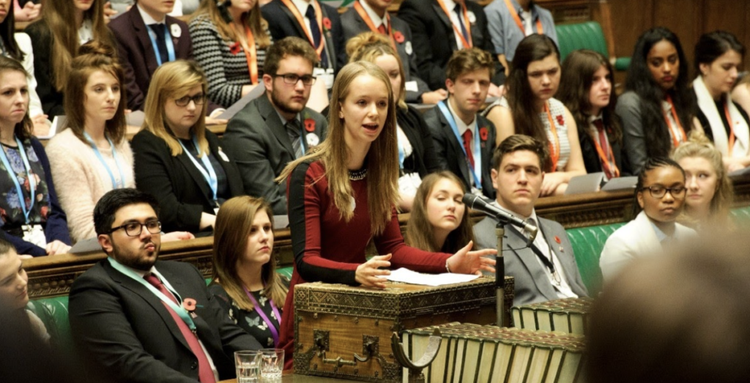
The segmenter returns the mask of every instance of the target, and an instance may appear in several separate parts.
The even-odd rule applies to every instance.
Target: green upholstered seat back
[[[602,277],[599,265],[599,259],[603,248],[606,241],[611,234],[625,224],[623,223],[568,229],[566,231],[572,245],[577,263],[582,279],[588,290],[590,296],[595,297],[601,289]]]
[[[51,338],[50,342],[53,347],[62,350],[71,350],[74,348],[68,316],[68,296],[48,298],[37,300],[31,300],[26,307],[39,317],[45,325]]]
[[[573,24],[564,24],[556,26],[559,48],[562,61],[571,52],[578,49],[588,49],[596,51],[608,58],[609,56],[607,48],[607,44],[600,23],[593,21],[588,22]]]

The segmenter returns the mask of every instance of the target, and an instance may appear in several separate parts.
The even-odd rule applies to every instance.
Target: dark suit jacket
[[[442,169],[437,155],[434,146],[432,135],[421,113],[413,107],[409,107],[406,111],[397,107],[397,111],[396,116],[398,125],[403,131],[413,149],[412,155],[405,160],[404,169],[409,172],[417,171],[422,179],[429,174],[438,171]]]
[[[396,42],[397,52],[401,60],[403,66],[405,77],[405,81],[416,81],[418,87],[418,91],[406,91],[406,101],[410,103],[420,103],[421,94],[430,91],[428,84],[419,77],[416,55],[412,41],[412,32],[408,25],[402,20],[392,15],[390,18],[392,33],[400,32],[404,37],[402,43]],[[341,17],[341,21],[343,28],[346,41],[362,32],[370,32],[369,28],[365,22],[353,7],[350,7]],[[409,53],[407,53],[407,44],[409,47]]]
[[[526,244],[526,239],[512,226],[506,225],[502,251],[505,269],[505,274],[515,278],[515,295],[513,305],[520,305],[558,299],[557,293],[550,282],[545,269],[540,263],[535,253]],[[542,235],[555,253],[562,265],[566,279],[573,292],[580,297],[588,296],[588,292],[581,278],[572,247],[564,229],[559,223],[542,218],[538,218],[541,229],[538,235]],[[497,240],[495,233],[496,219],[487,217],[474,226],[474,235],[477,249],[496,248]],[[559,245],[555,238],[561,239]]]
[[[165,141],[146,130],[142,130],[131,140],[131,146],[134,153],[134,167],[136,184],[138,189],[151,194],[158,200],[161,210],[160,218],[164,232],[180,230],[189,231],[195,233],[199,231],[201,213],[215,214],[211,190],[205,179],[184,151],[179,155],[174,157]],[[235,163],[223,161],[218,139],[214,134],[207,130],[206,135],[211,153],[221,164],[225,172],[231,196],[244,195],[239,172]]]
[[[459,49],[456,44],[453,26],[450,19],[442,10],[436,0],[406,0],[400,5],[398,16],[410,26],[413,35],[412,40],[420,75],[428,84],[431,89],[445,88],[445,70],[447,63],[453,52]],[[474,47],[480,48],[493,54],[493,60],[497,60],[488,30],[486,17],[482,6],[472,1],[466,1],[467,11],[474,14],[475,21],[471,25],[471,34]],[[505,78],[502,65],[496,62],[495,76],[492,81],[498,85],[502,84]]]
[[[304,25],[300,26],[290,9],[280,0],[273,0],[261,8],[263,18],[268,22],[270,32],[274,41],[278,41],[288,36],[294,36],[299,37],[306,41],[309,41],[306,34]],[[337,73],[347,62],[347,57],[345,49],[346,40],[345,40],[339,15],[337,9],[318,1],[324,18],[328,17],[331,22],[331,28],[328,32],[324,31],[325,45],[327,53],[333,66],[334,72]]]
[[[241,175],[245,193],[255,197],[263,197],[272,207],[275,215],[287,215],[286,187],[286,180],[279,184],[274,181],[290,161],[295,160],[295,154],[287,132],[276,110],[265,93],[249,103],[229,121],[223,137],[223,145],[231,159],[236,162]],[[309,118],[315,121],[314,133],[321,143],[326,136],[328,123],[324,116],[306,107],[301,113],[303,125],[305,120]]]
[[[464,143],[459,143],[448,121],[437,106],[424,113],[424,118],[431,132],[438,161],[441,169],[451,171],[464,181],[465,187],[469,190],[473,182],[473,177],[470,171],[468,163],[462,149]],[[491,160],[496,144],[496,132],[494,124],[481,115],[477,114],[477,134],[485,127],[487,130],[487,140],[481,140],[482,180],[482,192],[487,198],[495,199],[495,192],[491,178]]]
[[[174,382],[195,383],[198,379],[197,359],[192,352],[174,320],[160,299],[143,285],[118,271],[105,258],[76,279],[71,289],[69,299],[69,316],[72,333],[79,350],[106,376],[119,382]],[[188,263],[163,261],[157,261],[155,267],[184,299],[195,298],[197,316],[194,320],[199,338],[216,366],[221,380],[235,378],[233,351],[262,348],[259,343],[230,320],[208,291],[203,277],[197,269]]]
[[[599,156],[596,150],[595,143],[587,131],[583,131],[579,128],[579,138],[584,162],[587,173],[603,172],[603,170]],[[614,141],[610,139],[610,145],[612,149],[617,167],[620,172],[620,176],[626,176],[631,174],[630,168],[621,143]]]
[[[157,69],[158,65],[152,44],[148,34],[148,29],[143,20],[137,6],[133,6],[130,10],[110,22],[109,27],[113,33],[117,42],[120,63],[124,70],[128,101],[128,108],[132,110],[142,110],[153,72]],[[190,34],[186,23],[168,15],[165,21],[174,45],[176,59],[192,59],[193,55]],[[182,31],[179,37],[172,34],[173,25],[177,25]]]
[[[36,90],[42,104],[42,109],[51,121],[56,116],[65,115],[63,104],[63,94],[56,89],[53,83],[52,52],[52,44],[53,38],[47,22],[43,18],[27,26],[25,32],[30,36],[34,55],[34,74],[37,81],[37,86]]]

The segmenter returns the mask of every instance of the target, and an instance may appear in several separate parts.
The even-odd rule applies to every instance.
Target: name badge
[[[22,229],[24,234],[23,237],[24,241],[32,243],[37,246],[44,248],[47,243],[45,234],[43,229],[41,225],[22,225]]]
[[[323,68],[314,68],[313,73],[317,80],[321,80],[325,83],[328,90],[332,89],[333,84],[334,80],[334,72],[332,68],[325,69]]]
[[[417,81],[406,81],[405,84],[405,90],[408,91],[416,92],[419,90],[418,87]]]
[[[403,175],[398,179],[399,191],[401,195],[415,196],[417,189],[420,185],[422,181],[418,173],[409,173]]]

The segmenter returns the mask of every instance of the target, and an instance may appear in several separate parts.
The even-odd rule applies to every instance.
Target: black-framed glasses
[[[652,185],[654,186],[644,187],[640,191],[647,190],[649,191],[652,197],[659,199],[663,198],[668,191],[672,196],[674,198],[678,198],[683,197],[685,193],[687,188],[683,185],[669,188],[659,185]]]
[[[157,234],[161,233],[161,225],[160,221],[155,220],[151,220],[144,223],[136,222],[138,221],[130,222],[126,223],[120,226],[116,227],[110,229],[109,234],[120,229],[124,229],[126,234],[131,237],[136,237],[140,236],[142,232],[142,228],[145,227],[148,232],[152,234]]]
[[[285,83],[292,85],[296,85],[299,80],[301,80],[304,86],[310,86],[314,84],[316,80],[316,77],[311,75],[306,75],[300,76],[296,74],[292,73],[285,74],[276,74],[272,77],[282,77]]]
[[[175,104],[180,107],[185,107],[191,102],[189,101],[193,101],[196,106],[202,105],[205,101],[205,94],[202,93],[197,95],[190,97],[192,96],[185,96],[174,100]]]

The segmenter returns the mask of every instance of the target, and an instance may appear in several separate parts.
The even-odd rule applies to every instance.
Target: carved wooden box
[[[389,283],[385,291],[337,284],[313,283],[295,285],[295,339],[294,372],[298,374],[332,377],[374,382],[402,382],[402,368],[396,361],[391,350],[391,336],[394,331],[400,334],[403,330],[458,321],[465,323],[490,324],[496,322],[496,293],[494,279],[483,277],[470,282],[436,287]],[[513,297],[513,277],[506,277],[505,300],[505,323],[509,323],[509,313]]]

